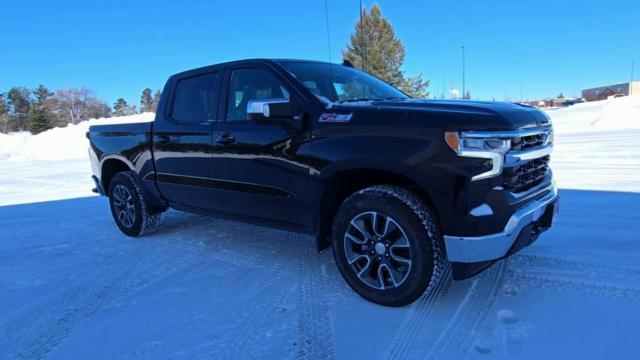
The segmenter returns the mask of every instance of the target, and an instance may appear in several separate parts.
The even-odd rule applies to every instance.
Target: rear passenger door
[[[157,115],[153,128],[153,145],[156,168],[156,180],[161,194],[173,205],[183,205],[200,208],[211,208],[213,191],[209,185],[214,175],[212,168],[212,127],[217,118],[217,106],[220,81],[221,77],[218,72],[208,72],[183,76],[174,80],[171,96],[165,112]]]

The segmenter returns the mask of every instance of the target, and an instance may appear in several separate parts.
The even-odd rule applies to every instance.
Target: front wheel
[[[110,183],[109,190],[109,201],[112,215],[117,226],[125,235],[132,237],[137,237],[154,232],[157,228],[160,220],[161,212],[146,202],[142,194],[142,191],[134,173],[130,171],[127,171],[116,174]]]
[[[444,265],[441,236],[435,214],[417,196],[404,188],[392,186],[374,186],[360,191],[349,197],[341,206],[334,221],[332,237],[332,247],[334,258],[341,274],[353,290],[366,299],[376,303],[388,306],[403,306],[411,303],[421,296],[431,284],[432,288],[440,279]]]

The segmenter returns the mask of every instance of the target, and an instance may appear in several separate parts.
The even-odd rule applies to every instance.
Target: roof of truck
[[[315,60],[295,59],[287,59],[265,58],[250,58],[246,59],[236,60],[214,64],[209,65],[191,69],[180,72],[173,75],[174,76],[179,76],[186,75],[193,72],[194,73],[214,69],[221,66],[226,66],[252,62],[273,63],[284,63],[299,62],[318,63],[322,63],[329,64],[329,62]],[[333,64],[336,65],[341,65],[339,64]]]

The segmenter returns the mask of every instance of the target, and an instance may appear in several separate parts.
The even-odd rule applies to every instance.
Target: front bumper
[[[106,195],[105,194],[105,192],[101,182],[95,175],[92,175],[92,179],[95,185],[95,186],[92,190],[92,192],[96,193],[102,196]]]
[[[541,232],[549,228],[558,208],[558,195],[557,188],[554,184],[549,192],[541,198],[532,201],[516,211],[511,217],[501,232],[482,236],[465,237],[457,236],[444,236],[445,247],[449,261],[453,263],[474,263],[490,265],[495,260],[508,256],[533,242]]]

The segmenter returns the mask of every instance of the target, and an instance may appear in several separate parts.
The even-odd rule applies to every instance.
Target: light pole
[[[460,47],[462,48],[462,98],[465,99],[466,97],[465,71],[465,46]]]
[[[631,76],[629,86],[629,95],[632,95],[632,91],[634,78],[634,59],[631,59]]]
[[[520,101],[522,104],[523,100],[523,82],[521,82],[520,85]]]
[[[635,81],[634,80],[634,59],[631,59],[631,82]]]

